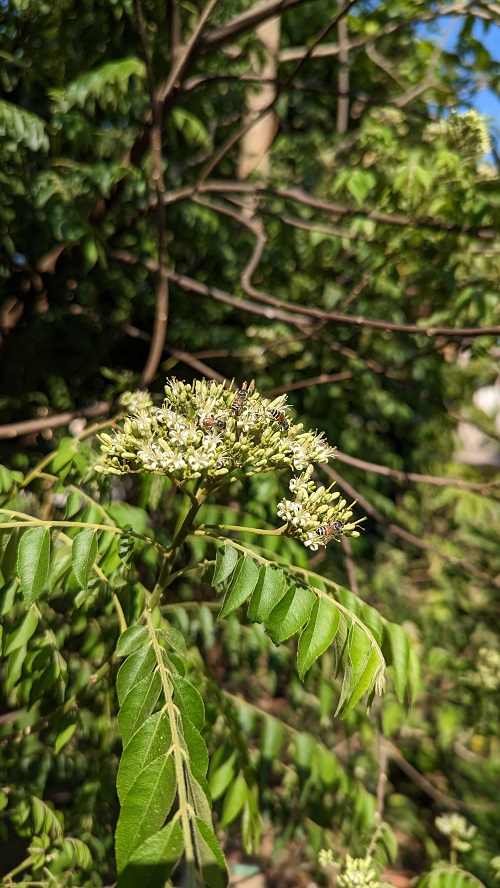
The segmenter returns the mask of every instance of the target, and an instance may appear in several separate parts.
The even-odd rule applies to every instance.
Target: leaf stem
[[[175,560],[183,543],[188,535],[192,532],[194,519],[210,491],[210,488],[200,487],[196,494],[191,496],[192,504],[174,540],[170,549],[166,554],[157,583],[154,589],[149,603],[147,607],[147,613],[150,615],[160,600],[163,593],[167,586]]]

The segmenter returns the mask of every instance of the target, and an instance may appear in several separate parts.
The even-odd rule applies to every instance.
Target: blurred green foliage
[[[478,830],[460,863],[489,885],[499,817],[498,598],[500,510],[497,481],[499,425],[472,400],[477,392],[498,380],[498,335],[429,334],[425,329],[498,326],[500,188],[496,163],[484,158],[485,136],[475,117],[444,119],[450,108],[463,108],[481,83],[498,88],[499,68],[475,34],[475,9],[460,12],[456,50],[440,49],[438,9],[427,0],[355,4],[347,18],[349,49],[349,126],[337,133],[339,55],[310,58],[295,76],[285,51],[310,44],[333,13],[325,4],[300,3],[281,16],[276,135],[269,151],[269,175],[237,180],[238,142],[227,151],[204,182],[205,167],[239,130],[259,46],[253,26],[224,34],[224,26],[254,4],[230,0],[217,4],[164,107],[162,124],[168,270],[184,278],[171,279],[168,336],[152,391],[159,397],[166,372],[191,380],[201,374],[192,357],[229,379],[254,379],[264,395],[287,391],[297,419],[320,431],[355,463],[338,460],[339,487],[369,516],[362,538],[349,547],[332,546],[308,562],[318,573],[356,592],[383,616],[403,626],[420,661],[420,693],[408,711],[390,689],[369,716],[357,708],[339,723],[327,653],[302,685],[295,672],[292,647],[275,649],[261,629],[233,616],[216,623],[213,597],[202,582],[194,602],[191,585],[181,578],[165,611],[188,639],[194,664],[202,665],[214,805],[232,840],[239,835],[225,791],[238,774],[258,786],[260,809],[276,854],[294,842],[311,867],[323,846],[362,857],[373,833],[380,782],[380,735],[385,736],[387,788],[383,816],[398,834],[398,869],[421,877],[448,855],[448,845],[434,825],[436,815],[458,809]],[[2,489],[11,509],[54,517],[84,512],[85,520],[97,521],[84,496],[118,500],[114,520],[169,545],[183,515],[169,488],[157,479],[122,479],[119,489],[99,488],[90,470],[96,453],[56,425],[16,436],[16,423],[94,407],[137,385],[148,354],[157,296],[158,233],[148,125],[150,102],[145,60],[132,1],[12,0],[0,6],[1,59],[0,140],[0,412],[5,429],[2,463],[23,471],[58,448],[54,470],[65,489],[36,482],[17,493],[20,477],[1,474]],[[34,627],[7,582],[0,589],[4,652],[0,724],[6,807],[16,815],[0,823],[9,871],[25,858],[32,836],[43,835],[58,849],[50,872],[65,885],[103,886],[115,878],[112,846],[118,806],[114,788],[120,749],[113,682],[89,680],[111,658],[117,635],[117,614],[104,586],[93,579],[70,620],[65,597],[51,596]],[[206,506],[205,521],[270,527],[282,489],[277,477],[237,482],[219,503]],[[171,68],[175,10],[184,42],[195,28],[200,6],[144,0],[146,39],[155,83],[163,84]],[[136,620],[158,564],[154,547],[138,547],[139,575],[127,584],[116,549],[104,536],[100,542],[127,624]],[[494,456],[475,464],[457,457],[459,423],[483,430]],[[305,552],[293,541],[264,537],[266,553],[306,567]],[[242,275],[256,245],[246,212],[266,239],[250,292]],[[232,303],[190,289],[192,281],[231,295]],[[184,557],[214,558],[197,539]],[[253,820],[242,821],[244,847],[251,847]],[[482,6],[482,22],[499,25],[498,12]],[[83,848],[67,846],[68,835],[91,849],[90,868]],[[348,320],[354,317],[395,325],[386,329]],[[18,733],[45,717],[42,731]],[[30,675],[20,680],[23,656],[28,656]],[[258,292],[286,303],[272,308]],[[305,316],[303,308],[339,316]]]

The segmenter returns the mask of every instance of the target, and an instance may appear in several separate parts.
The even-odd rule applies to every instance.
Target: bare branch
[[[209,286],[177,272],[167,271],[168,278],[186,290],[204,296],[208,296],[240,310],[263,316],[272,320],[282,320],[304,330],[307,318],[316,318],[327,322],[348,326],[361,327],[414,334],[423,334],[429,337],[444,336],[461,338],[465,337],[487,335],[500,335],[500,326],[469,328],[428,327],[411,324],[399,324],[357,316],[349,316],[327,311],[300,306],[254,291],[260,295],[253,297],[270,306],[265,308],[245,300],[235,297],[219,288]],[[141,265],[156,273],[159,265],[153,260],[141,259],[123,250],[111,250],[110,255],[114,258],[127,264]]]
[[[465,573],[474,576],[489,586],[500,589],[500,578],[493,577],[476,567],[468,561],[466,562],[445,553],[396,524],[392,522],[388,523],[385,518],[364,496],[342,477],[327,465],[321,465],[321,469],[344,490],[347,495],[358,502],[366,513],[390,532],[414,546],[425,551],[431,552],[450,564],[457,567]]]
[[[298,73],[311,56],[316,46],[332,31],[355,4],[359,0],[348,0],[343,7],[321,31],[311,44],[306,53],[297,63],[288,77],[276,92],[271,102],[250,120],[243,124],[235,133],[230,136],[214,155],[199,177],[198,185],[204,183],[221,161],[240,139],[267,116],[271,113],[283,91],[289,88]]]
[[[335,456],[339,461],[352,466],[384,476],[392,477],[401,482],[425,483],[437,486],[452,487],[468,490],[479,493],[484,493],[485,490],[492,489],[500,487],[500,481],[480,483],[470,482],[461,479],[436,476],[398,470],[363,460],[346,454],[340,451],[336,451]]]
[[[91,407],[74,410],[42,418],[23,421],[0,426],[0,439],[7,440],[26,435],[36,434],[45,430],[57,428],[68,425],[73,420],[79,418],[93,418],[105,415],[110,411],[110,405],[106,402],[99,402]]]

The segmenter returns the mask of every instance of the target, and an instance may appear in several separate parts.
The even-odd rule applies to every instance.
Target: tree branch
[[[169,300],[168,278],[166,272],[166,252],[165,207],[163,199],[166,190],[163,172],[162,147],[162,119],[161,104],[157,98],[152,63],[147,42],[145,24],[140,0],[134,0],[134,6],[142,50],[146,66],[151,105],[152,124],[150,132],[154,185],[157,201],[158,265],[159,278],[152,338],[149,353],[141,375],[140,386],[146,388],[155,376],[163,351],[167,331]]]
[[[429,337],[446,336],[451,338],[490,335],[500,335],[500,326],[465,328],[452,328],[441,326],[428,327],[412,324],[400,324],[358,316],[350,316],[324,310],[298,306],[256,291],[260,295],[254,297],[270,307],[265,308],[243,299],[237,298],[219,288],[209,286],[177,272],[167,271],[168,278],[189,292],[193,292],[209,297],[238,309],[265,317],[271,320],[281,320],[303,329],[307,318],[315,318],[340,325],[425,335]],[[153,260],[141,259],[124,250],[111,250],[110,255],[117,260],[128,264],[141,265],[156,273],[159,265]]]
[[[321,469],[345,491],[347,495],[358,502],[366,513],[390,532],[414,546],[423,550],[431,552],[443,560],[462,570],[466,574],[471,574],[489,586],[500,589],[500,580],[487,574],[470,563],[444,553],[398,525],[394,523],[388,523],[383,515],[356,489],[327,465],[321,465]]]
[[[392,477],[401,482],[425,483],[437,486],[449,486],[473,491],[478,493],[482,493],[486,490],[500,487],[500,481],[486,482],[482,484],[478,483],[470,482],[460,479],[428,475],[411,472],[405,472],[363,460],[346,454],[337,450],[334,454],[339,461],[352,466],[384,476]]]

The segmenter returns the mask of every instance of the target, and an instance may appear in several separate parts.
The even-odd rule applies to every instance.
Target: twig
[[[350,541],[345,537],[343,535],[341,539],[346,571],[348,578],[350,590],[357,596],[359,597],[359,588],[356,575],[354,561]]]
[[[321,469],[345,491],[349,497],[358,502],[362,507],[376,522],[385,527],[389,531],[412,545],[425,551],[431,552],[443,560],[476,577],[486,584],[495,588],[500,588],[500,580],[484,572],[470,563],[445,553],[406,530],[402,527],[392,522],[388,523],[382,514],[355,488],[328,466],[321,465]]]
[[[104,415],[108,413],[110,409],[110,405],[106,402],[99,402],[91,407],[66,412],[38,419],[27,420],[10,424],[0,426],[0,439],[6,440],[15,438],[21,436],[40,432],[47,429],[52,429],[67,425],[73,420],[81,417],[86,418],[92,418]]]
[[[381,729],[381,720],[379,716],[379,729],[378,733],[379,743],[379,765],[376,796],[377,800],[376,815],[375,814],[377,824],[382,823],[384,815],[385,799],[385,794],[388,778],[388,763],[387,744]]]
[[[401,482],[407,482],[426,483],[438,486],[446,486],[455,487],[482,493],[486,490],[494,488],[500,487],[500,481],[480,483],[470,482],[460,479],[421,474],[394,469],[357,458],[336,450],[335,455],[339,461],[358,468],[376,473],[380,475],[392,477]]]
[[[425,335],[429,337],[441,336],[456,337],[465,337],[487,335],[500,335],[500,326],[461,328],[438,326],[427,327],[414,324],[401,324],[369,318],[357,315],[350,316],[324,310],[299,306],[256,291],[253,293],[259,293],[259,300],[274,308],[264,309],[243,299],[239,299],[220,289],[209,286],[177,272],[167,271],[169,279],[185,289],[230,305],[241,310],[290,323],[303,329],[307,318],[315,318],[341,325]],[[158,264],[153,260],[139,258],[124,250],[111,250],[110,255],[120,261],[130,264],[142,265],[155,273],[158,269]],[[294,315],[302,316],[301,324]]]
[[[225,141],[201,173],[197,185],[203,184],[218,166],[220,162],[239,141],[244,136],[255,126],[271,113],[283,92],[288,89],[298,73],[312,55],[315,47],[333,30],[355,4],[358,0],[348,0],[345,4],[312,42],[304,56],[297,62],[289,76],[281,86],[277,88],[273,97],[269,104],[250,120],[245,123]]]

